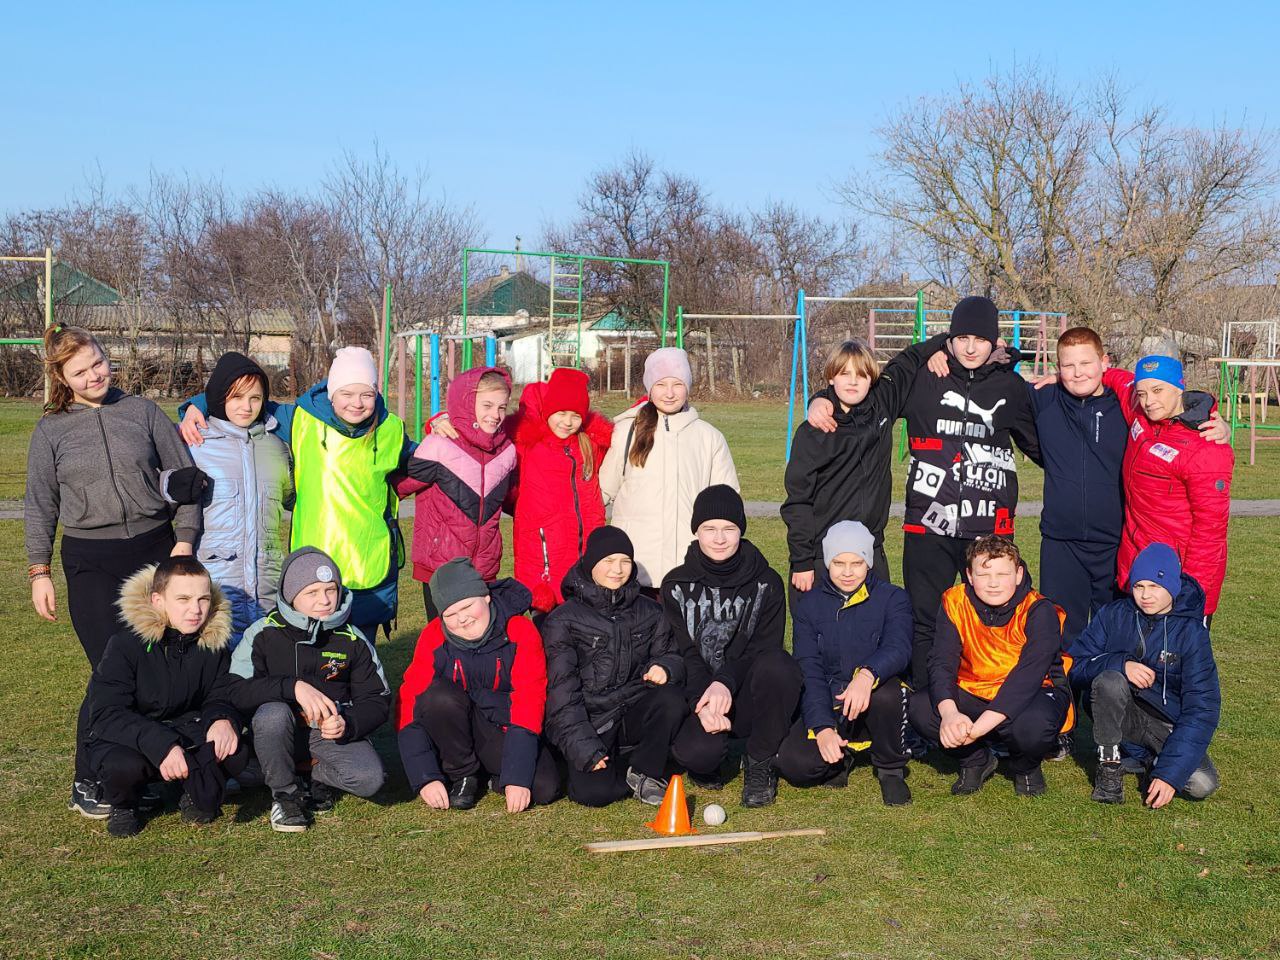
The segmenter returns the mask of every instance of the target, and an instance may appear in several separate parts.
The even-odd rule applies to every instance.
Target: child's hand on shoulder
[[[430,430],[431,434],[438,435],[446,439],[455,441],[459,439],[460,435],[456,428],[452,425],[447,413],[443,413],[430,421]]]
[[[809,405],[807,413],[807,422],[814,428],[827,433],[835,432],[837,425],[834,419],[834,407],[831,401],[825,397],[817,397]]]

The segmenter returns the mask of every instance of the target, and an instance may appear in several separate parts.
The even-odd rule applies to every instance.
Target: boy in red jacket
[[[1197,428],[1210,417],[1213,401],[1208,394],[1186,390],[1182,364],[1172,357],[1153,355],[1138,360],[1133,376],[1122,370],[1108,370],[1103,382],[1116,391],[1131,429],[1121,472],[1127,501],[1118,557],[1118,585],[1127,589],[1130,567],[1138,553],[1150,543],[1166,543],[1174,548],[1185,571],[1204,587],[1206,623],[1216,610],[1225,575],[1231,482],[1235,451],[1228,445],[1213,443],[1203,438]]]
[[[410,786],[433,809],[471,809],[476,803],[491,776],[504,795],[508,813],[522,812],[532,804],[550,804],[559,794],[559,776],[554,760],[540,744],[546,699],[547,677],[542,641],[537,629],[522,614],[529,608],[530,592],[515,580],[502,580],[490,587],[465,557],[447,561],[435,572],[429,585],[434,603],[443,612],[423,630],[400,690],[397,725],[401,758]]]

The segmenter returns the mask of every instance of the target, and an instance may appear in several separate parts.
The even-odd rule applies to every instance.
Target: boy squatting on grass
[[[309,826],[309,813],[331,810],[338,790],[368,798],[375,794],[385,780],[384,766],[367,737],[389,718],[391,694],[373,644],[348,621],[353,603],[352,592],[343,587],[340,570],[332,557],[313,547],[303,547],[287,556],[282,564],[276,609],[250,627],[232,657],[231,671],[238,680],[232,686],[233,701],[252,722],[254,749],[273,799],[269,825],[278,832],[301,832]],[[312,768],[309,781],[298,775],[298,764]]]
[[[238,776],[248,761],[248,746],[240,740],[241,717],[231,701],[228,646],[231,630],[231,610],[202,565],[192,557],[179,555],[138,571],[122,587],[119,605],[128,628],[112,635],[87,689],[90,708],[86,753],[91,768],[101,781],[103,800],[111,806],[106,826],[111,837],[132,837],[143,828],[139,813],[143,787],[157,778],[182,783],[181,814],[188,822],[209,823],[220,814],[227,776]]]
[[[1105,803],[1123,803],[1123,772],[1120,755],[1120,741],[1135,742],[1155,754],[1145,789],[1144,803],[1154,809],[1165,806],[1179,790],[1192,799],[1205,799],[1219,788],[1218,772],[1206,752],[1220,718],[1221,697],[1217,670],[1204,617],[1205,594],[1198,582],[1182,569],[1175,550],[1158,542],[1147,547],[1135,557],[1129,573],[1132,595],[1104,607],[1070,648],[1074,658],[1069,679],[1083,694],[1087,710],[1092,714],[1099,759],[1092,799]]]

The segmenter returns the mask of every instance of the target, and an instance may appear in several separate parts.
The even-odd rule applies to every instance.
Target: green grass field
[[[136,839],[119,841],[65,809],[74,715],[88,672],[67,620],[47,625],[30,610],[19,521],[0,521],[0,643],[10,662],[0,700],[0,879],[8,908],[0,916],[0,957],[184,958],[589,957],[939,957],[1259,958],[1280,955],[1280,808],[1272,763],[1280,754],[1274,571],[1280,567],[1280,519],[1233,520],[1229,577],[1214,632],[1223,685],[1224,717],[1212,752],[1224,778],[1221,792],[1204,804],[1177,800],[1161,813],[1141,808],[1131,778],[1125,807],[1106,808],[1089,800],[1089,735],[1079,734],[1075,760],[1047,765],[1048,796],[1020,802],[1002,775],[970,799],[948,794],[955,767],[935,757],[911,767],[912,807],[885,809],[867,767],[857,767],[846,791],[782,789],[777,806],[748,812],[737,805],[738,780],[721,793],[695,796],[727,806],[729,830],[825,827],[828,836],[719,848],[594,857],[581,850],[591,840],[642,837],[652,809],[627,800],[601,812],[560,803],[510,818],[491,795],[470,813],[433,812],[409,798],[389,731],[375,737],[391,777],[375,803],[347,797],[305,835],[274,834],[266,824],[266,792],[248,791],[211,827],[188,827],[172,812],[155,819]],[[735,448],[749,498],[780,499],[772,461],[782,446],[775,410],[722,404],[709,411]],[[380,649],[393,681],[403,672],[422,622],[422,597],[405,571],[399,629]],[[26,405],[0,404],[0,456],[15,470],[32,422]],[[786,560],[781,521],[752,520],[747,534],[781,571]],[[1277,495],[1275,463],[1256,467],[1255,496]],[[1035,571],[1037,535],[1029,522],[1018,533]],[[897,569],[902,536],[890,530],[891,568]]]

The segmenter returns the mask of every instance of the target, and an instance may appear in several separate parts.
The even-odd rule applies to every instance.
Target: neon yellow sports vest
[[[385,514],[395,519],[399,501],[386,479],[397,467],[404,438],[404,422],[390,413],[375,430],[355,438],[345,436],[298,406],[293,417],[291,444],[295,465],[296,502],[292,519],[291,550],[310,545],[326,551],[338,564],[344,584],[355,590],[377,586],[389,575],[391,556],[391,528]]]

